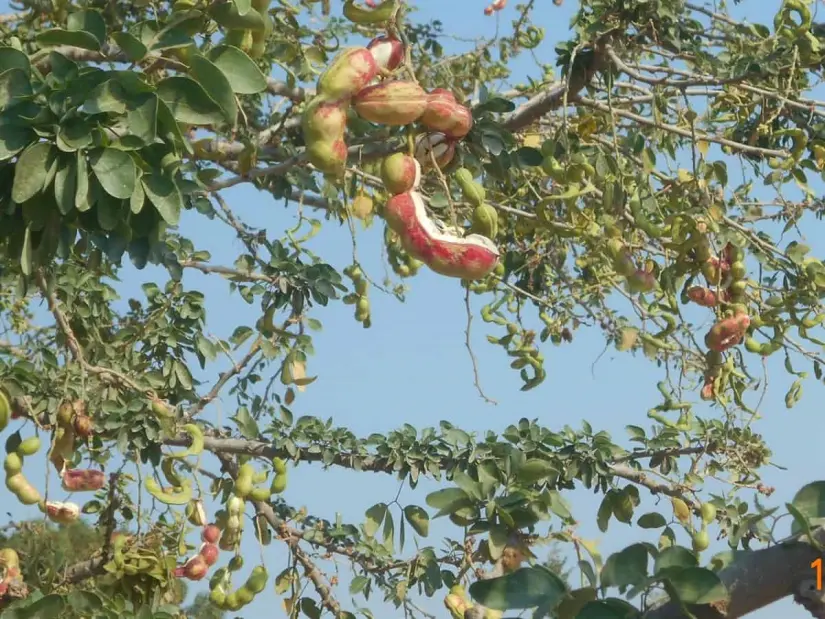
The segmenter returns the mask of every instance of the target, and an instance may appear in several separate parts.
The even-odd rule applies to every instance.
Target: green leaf
[[[62,596],[55,594],[50,594],[41,598],[25,608],[26,617],[41,619],[55,619],[59,617],[64,608],[65,604]]]
[[[167,105],[178,122],[195,125],[212,125],[219,124],[224,118],[220,108],[200,85],[193,79],[183,76],[173,76],[160,81],[157,86],[157,93],[160,98]]]
[[[91,35],[98,41],[99,45],[103,45],[107,39],[106,25],[104,19],[98,11],[90,10],[82,10],[69,14],[67,21],[67,26],[69,31],[83,32]]]
[[[36,35],[36,41],[42,47],[67,45],[93,51],[99,51],[101,46],[100,41],[93,35],[87,32],[66,30],[58,28],[54,28],[43,32]]]
[[[427,505],[435,509],[444,510],[449,510],[455,507],[466,505],[470,503],[470,497],[464,491],[459,488],[446,488],[429,494],[426,498]]]
[[[522,147],[515,153],[522,166],[533,167],[541,166],[543,161],[543,157],[540,150],[530,147]]]
[[[606,600],[597,600],[586,603],[575,617],[575,619],[634,619],[641,616],[641,613],[634,607],[623,600],[611,599]]]
[[[125,32],[113,33],[112,37],[115,41],[120,49],[124,52],[130,62],[137,62],[143,59],[148,52],[148,48],[137,38],[132,34]]]
[[[90,210],[92,204],[88,170],[88,166],[84,152],[78,150],[76,159],[77,179],[75,198],[75,206],[79,212],[84,212]]]
[[[680,600],[686,604],[709,604],[727,600],[728,592],[718,575],[711,570],[699,567],[689,567],[669,575],[668,578]]]
[[[369,579],[364,576],[360,575],[353,578],[350,585],[349,589],[350,595],[355,595],[363,591],[365,587],[370,583]]]
[[[508,99],[500,97],[492,97],[476,108],[479,112],[484,111],[496,113],[508,113],[515,110],[515,104]]]
[[[190,75],[198,82],[221,109],[227,122],[234,128],[236,124],[238,112],[237,102],[231,84],[223,72],[214,64],[201,55],[196,55],[191,58],[190,67]]]
[[[173,226],[178,224],[180,217],[180,213],[183,207],[183,199],[175,183],[169,178],[156,173],[143,175],[141,182],[146,195],[155,207],[166,223]]]
[[[816,481],[805,485],[796,493],[792,501],[793,506],[801,513],[809,518],[825,518],[825,481]]]
[[[128,153],[111,148],[105,148],[92,151],[89,157],[90,164],[99,183],[108,194],[121,200],[130,198],[135,190],[136,167],[132,158]]]
[[[5,161],[15,156],[29,144],[37,138],[30,128],[11,125],[0,125],[0,161]]]
[[[159,102],[157,96],[153,93],[142,93],[131,100],[127,114],[127,124],[130,134],[139,138],[147,145],[152,144],[157,136],[158,110],[158,106]]]
[[[601,578],[602,586],[607,587],[613,586],[622,587],[638,585],[646,581],[647,577],[648,555],[648,549],[644,544],[638,543],[630,546],[608,557],[601,571]]]
[[[642,515],[637,521],[637,525],[642,528],[649,529],[664,527],[667,523],[666,519],[659,512],[650,512]]]
[[[235,415],[232,419],[236,424],[240,432],[243,437],[252,440],[260,438],[260,432],[257,423],[250,413],[247,407],[241,405],[238,409]]]
[[[660,551],[655,561],[653,573],[658,574],[664,570],[672,568],[685,568],[697,566],[698,561],[693,552],[686,548],[681,546],[671,546]]]
[[[251,58],[241,50],[235,47],[227,45],[218,45],[209,51],[208,57],[221,72],[226,76],[234,92],[240,94],[257,94],[267,89],[267,81],[265,76]]]
[[[121,114],[126,111],[125,97],[122,86],[115,80],[107,80],[94,88],[82,105],[82,111],[92,115],[108,113]]]
[[[12,47],[0,47],[0,74],[10,69],[20,69],[28,76],[31,71],[31,63],[27,55],[23,52]]]
[[[382,535],[384,548],[390,553],[392,553],[394,549],[394,519],[391,512],[387,510],[384,522],[383,534]]]
[[[374,537],[380,526],[387,514],[387,504],[383,503],[378,503],[366,510],[365,514],[366,518],[364,528],[366,535],[371,538]]]
[[[77,180],[77,173],[74,155],[70,158],[66,159],[58,169],[55,179],[54,190],[55,188],[55,200],[62,215],[67,215],[74,209]]]
[[[785,253],[791,261],[798,265],[802,264],[805,255],[809,253],[811,249],[809,246],[800,243],[796,241],[791,241],[785,251]]]
[[[548,570],[535,567],[528,567],[519,569],[509,574],[487,580],[479,580],[470,585],[469,593],[473,600],[479,604],[494,610],[526,609],[542,605],[553,605],[562,599],[566,591],[565,582]]]
[[[423,508],[415,505],[409,505],[404,508],[404,515],[406,520],[417,534],[423,537],[427,537],[429,530],[429,516]]]
[[[61,124],[56,137],[56,145],[62,152],[76,152],[77,150],[84,149],[93,143],[93,133],[94,126],[83,118],[75,117],[66,119]]]
[[[47,142],[38,142],[27,147],[20,156],[15,166],[15,173],[12,190],[12,200],[19,204],[27,201],[43,190],[48,177],[49,170],[52,162],[52,145]]]
[[[516,477],[519,482],[526,484],[531,484],[545,479],[557,471],[546,461],[539,459],[529,459],[516,471]]]
[[[0,74],[0,111],[10,108],[22,99],[29,96],[33,93],[28,73],[20,68],[11,68]]]

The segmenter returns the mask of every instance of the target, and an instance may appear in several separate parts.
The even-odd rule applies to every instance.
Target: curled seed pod
[[[494,243],[485,237],[472,234],[463,238],[449,231],[445,232],[433,221],[427,215],[423,200],[415,190],[391,197],[386,206],[386,219],[388,224],[399,237],[405,249],[435,272],[443,275],[470,280],[483,279],[494,269],[499,259],[499,252]]]
[[[183,576],[190,580],[197,581],[203,579],[207,574],[209,566],[202,555],[196,555],[188,560],[183,567]]]
[[[451,162],[455,155],[455,142],[449,139],[442,133],[430,133],[417,138],[415,146],[415,158],[421,165],[423,169],[431,169],[433,166],[433,157],[439,169],[443,169]]]
[[[203,501],[199,499],[192,499],[187,505],[185,512],[188,522],[196,526],[202,526],[206,525],[207,517]]]
[[[474,209],[472,216],[472,221],[471,232],[475,234],[479,234],[493,240],[498,235],[498,215],[496,210],[488,204],[481,204]]]
[[[373,39],[367,46],[374,58],[379,68],[386,70],[393,71],[399,67],[404,60],[405,54],[405,50],[403,44],[397,39],[390,36],[382,35]]]
[[[202,556],[207,566],[212,566],[217,562],[220,552],[217,545],[210,543],[203,543],[199,550],[199,555]]]
[[[12,408],[10,400],[4,391],[0,387],[0,433],[7,427],[11,417]]]
[[[453,175],[459,185],[465,199],[474,206],[479,206],[483,204],[486,198],[486,191],[482,185],[474,180],[472,173],[467,168],[463,168],[456,169]]]
[[[453,110],[457,103],[453,93],[445,89],[437,88],[428,93],[427,98],[427,105],[425,110],[420,119],[420,122],[429,129],[435,131],[441,131],[452,126],[452,118]]]
[[[77,521],[80,513],[80,509],[76,504],[68,502],[47,501],[45,504],[45,510],[47,515],[50,520],[58,524],[70,524]]]

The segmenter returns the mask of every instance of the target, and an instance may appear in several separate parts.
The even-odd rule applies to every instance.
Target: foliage
[[[73,3],[24,0],[0,25],[0,424],[7,429],[6,486],[15,497],[62,524],[78,519],[78,505],[40,501],[41,480],[23,477],[24,460],[44,451],[69,490],[93,492],[80,511],[95,530],[74,523],[57,532],[32,523],[4,542],[22,558],[19,579],[3,557],[2,601],[10,616],[172,617],[180,613],[182,577],[203,579],[207,554],[192,537],[208,520],[222,529],[220,549],[236,555],[210,572],[209,611],[239,609],[262,591],[270,575],[260,565],[239,581],[241,536],[288,547],[292,565],[273,579],[289,615],[353,617],[327,568],[330,557],[345,558],[353,571],[349,591],[359,606],[376,594],[410,615],[421,614],[414,598],[446,595],[448,609],[469,619],[512,609],[532,609],[535,617],[635,617],[666,596],[652,616],[681,616],[689,604],[717,609],[755,592],[725,572],[730,562],[759,561],[759,546],[774,544],[774,520],[790,515],[795,545],[821,543],[822,481],[805,486],[783,512],[760,503],[773,492],[759,478],[772,452],[753,427],[766,379],[763,360],[779,355],[791,380],[784,403],[793,408],[806,380],[822,381],[825,265],[801,240],[784,238],[821,218],[822,204],[810,186],[825,168],[824,104],[807,96],[822,68],[824,29],[813,21],[808,0],[783,0],[770,24],[746,23],[682,0],[583,0],[551,61],[534,2],[488,8],[501,22],[496,37],[462,49],[442,21],[420,22],[413,2],[386,0],[371,8],[344,2],[345,18],[330,15],[330,2],[263,3],[244,0]],[[484,299],[480,314],[489,344],[500,348],[526,391],[542,386],[546,351],[573,341],[579,328],[601,328],[607,344],[628,355],[644,355],[661,370],[660,401],[628,427],[629,445],[591,426],[547,428],[526,417],[479,438],[444,421],[439,428],[416,428],[399,420],[397,431],[361,437],[329,420],[300,415],[300,393],[313,385],[314,338],[329,304],[353,304],[357,322],[369,329],[375,293],[406,299],[424,262],[465,289],[469,338],[472,297]],[[290,503],[288,469],[316,462],[357,472],[394,475],[414,489],[424,476],[444,483],[416,504],[377,503],[359,524],[324,518]],[[400,40],[407,52],[393,76],[407,81],[404,97],[368,98],[353,64],[339,64],[344,44],[360,45],[382,33]],[[577,519],[564,495],[578,486],[603,495],[596,519],[601,532],[627,525],[661,533],[657,544],[637,542],[606,558],[576,532]],[[207,331],[208,297],[184,282],[187,271],[227,279],[231,302],[260,307],[260,320],[220,339]],[[240,218],[224,190],[247,183],[299,214],[282,237]],[[447,136],[438,154],[415,154],[437,88],[453,92],[455,117],[471,108],[470,132]],[[382,226],[388,274],[380,283],[360,257],[359,227]],[[353,238],[352,263],[340,269],[309,248],[323,227]],[[214,262],[192,222],[204,223],[244,248],[231,266]],[[540,566],[541,544],[562,544],[575,550],[581,586],[574,589],[556,560]],[[140,297],[121,304],[116,287],[129,272],[126,261],[151,275]],[[394,152],[417,157],[423,172],[418,185],[385,162]],[[429,539],[431,521],[444,516],[456,527],[441,547]],[[528,58],[541,59],[525,83],[514,83],[514,65]],[[640,512],[647,492],[669,497],[671,508]],[[710,529],[731,549],[705,561]],[[106,468],[109,477],[78,477],[69,485],[65,470]],[[715,496],[698,496],[707,477],[727,483]],[[393,121],[407,114],[420,122],[368,122],[368,109]],[[233,410],[228,420],[212,414],[218,400]],[[202,452],[218,456],[219,471],[200,461]],[[206,521],[197,498],[208,499]]]

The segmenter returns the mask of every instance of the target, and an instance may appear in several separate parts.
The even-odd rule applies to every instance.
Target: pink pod
[[[103,487],[106,481],[105,474],[101,471],[90,469],[65,469],[62,475],[62,488],[69,492],[97,491]]]
[[[404,60],[405,54],[405,50],[403,44],[396,38],[384,35],[382,35],[373,39],[367,46],[371,53],[378,67],[385,70],[392,71],[398,68]]]
[[[68,502],[46,501],[45,506],[46,514],[51,521],[60,524],[70,524],[78,520],[80,512],[80,508],[76,504]]]
[[[358,115],[370,122],[392,126],[402,126],[410,124],[420,118],[427,106],[427,96],[423,89],[415,82],[402,80],[388,80],[367,87],[358,92],[353,100],[353,106]]]
[[[388,200],[385,211],[385,217],[388,225],[400,238],[402,245],[412,256],[425,263],[431,270],[442,275],[470,280],[482,279],[494,270],[499,260],[499,251],[495,244],[489,239],[481,235],[473,234],[463,237],[441,229],[435,222],[428,217],[422,197],[417,191],[410,191],[405,193],[393,196]]]

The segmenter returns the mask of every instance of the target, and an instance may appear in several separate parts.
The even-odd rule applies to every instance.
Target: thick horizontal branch
[[[799,585],[812,577],[811,562],[823,556],[812,545],[798,541],[780,543],[765,549],[737,553],[736,561],[718,573],[731,596],[726,604],[688,607],[695,619],[738,619],[795,593]],[[647,614],[648,619],[692,619],[678,604],[668,603]],[[819,529],[816,533],[819,543],[825,542],[825,531]]]

